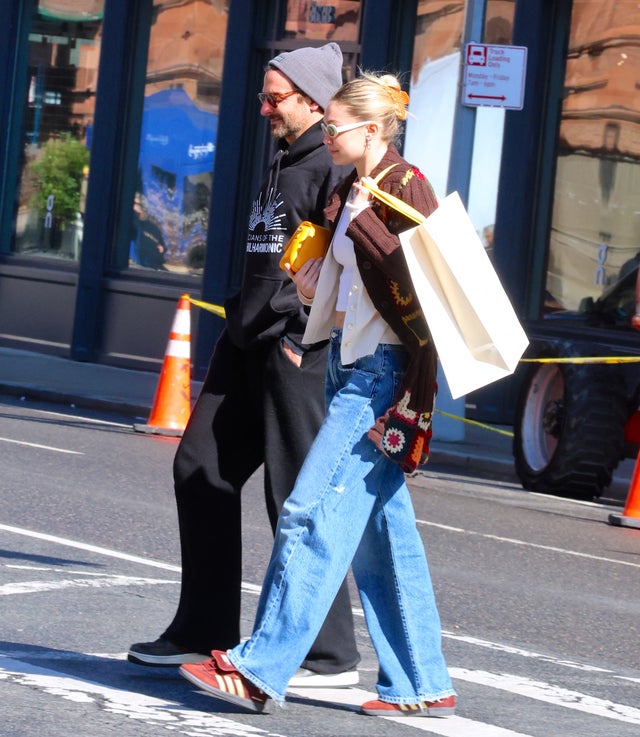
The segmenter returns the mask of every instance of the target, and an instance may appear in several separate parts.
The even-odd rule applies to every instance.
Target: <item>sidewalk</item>
[[[152,405],[159,377],[156,373],[118,368],[99,364],[79,362],[53,356],[0,347],[0,393],[37,399],[120,413],[137,418],[147,418]],[[200,387],[199,382],[192,382],[192,396],[196,397]]]
[[[137,420],[148,418],[159,378],[157,373],[125,369],[90,363],[84,363],[47,355],[0,347],[0,394],[16,396],[120,413]],[[453,442],[439,441],[435,435],[432,441],[430,462],[434,465],[491,479],[498,479],[519,484],[514,468],[510,436],[465,423],[465,440]],[[618,467],[611,487],[603,495],[623,503],[630,484],[633,462],[627,460]],[[202,383],[193,381],[192,386],[192,399],[196,398]]]

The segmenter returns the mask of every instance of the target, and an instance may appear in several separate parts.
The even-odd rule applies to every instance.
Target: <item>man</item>
[[[128,657],[131,662],[147,665],[176,665],[207,660],[212,649],[228,649],[240,640],[241,538],[240,491],[247,479],[264,463],[265,497],[272,529],[324,416],[324,378],[327,360],[326,345],[307,347],[301,344],[308,314],[298,299],[295,286],[278,266],[284,245],[302,220],[324,223],[323,208],[335,184],[348,172],[333,165],[324,145],[320,124],[325,106],[342,81],[342,54],[337,44],[331,43],[318,48],[303,48],[277,56],[268,63],[264,78],[260,112],[268,121],[280,145],[250,213],[242,289],[225,304],[227,323],[215,349],[204,384],[174,459],[174,478],[181,538],[182,582],[180,601],[173,621],[157,641],[131,645]],[[348,591],[344,582],[325,624],[291,686],[348,686],[358,683],[357,653]]]

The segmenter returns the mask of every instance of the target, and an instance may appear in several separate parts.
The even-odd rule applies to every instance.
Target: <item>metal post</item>
[[[460,73],[458,83],[458,92],[455,111],[447,187],[447,194],[457,190],[466,208],[468,202],[475,130],[476,108],[465,106],[461,103],[462,74],[466,44],[483,40],[487,0],[467,0],[465,14],[465,25],[460,56]],[[465,417],[465,398],[452,399],[445,378],[439,365],[438,370],[438,383],[440,388],[437,404],[438,408],[456,417]],[[436,435],[438,439],[449,441],[464,441],[466,425],[462,422],[442,415],[437,417],[437,426]]]

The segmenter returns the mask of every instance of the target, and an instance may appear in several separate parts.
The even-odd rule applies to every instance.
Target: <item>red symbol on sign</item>
[[[483,46],[477,46],[469,45],[467,52],[467,65],[486,66],[486,48]]]
[[[468,97],[470,99],[485,99],[498,100],[505,101],[506,99],[505,95],[499,96],[478,95],[476,94],[469,94]]]

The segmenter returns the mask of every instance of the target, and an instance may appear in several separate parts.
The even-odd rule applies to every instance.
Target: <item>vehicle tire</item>
[[[599,496],[611,482],[612,474],[624,453],[624,426],[629,411],[624,378],[616,367],[593,364],[577,364],[541,363],[532,365],[524,379],[517,401],[515,412],[513,451],[516,471],[524,489],[576,499],[589,500]],[[561,351],[551,351],[546,357],[557,357]]]

